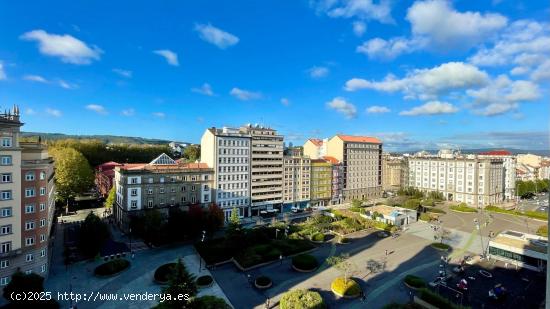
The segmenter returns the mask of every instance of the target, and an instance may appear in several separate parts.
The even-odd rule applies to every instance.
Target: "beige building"
[[[505,177],[503,163],[503,159],[481,158],[475,156],[465,157],[443,158],[434,156],[414,157],[409,159],[409,186],[419,189],[425,192],[441,192],[446,199],[451,201],[464,202],[473,207],[482,207],[502,203],[505,197],[504,190]]]
[[[327,139],[323,140],[319,139],[308,139],[305,143],[303,147],[303,152],[304,156],[306,156],[312,159],[318,159],[326,155],[327,155],[326,148],[327,143]]]
[[[212,127],[206,130],[201,139],[201,162],[205,163],[215,171],[214,186],[217,203],[224,212],[227,221],[230,216],[233,208],[237,208],[239,213],[240,217],[247,217],[251,215],[250,204],[250,170],[251,138],[249,133],[242,129],[225,127],[221,128]]]
[[[407,163],[406,158],[402,157],[395,157],[388,154],[383,154],[382,174],[383,178],[383,191],[395,191],[401,188],[406,187],[406,181],[408,177],[407,167]]]
[[[332,195],[332,180],[333,174],[332,165],[329,161],[322,159],[311,160],[311,204],[315,206],[324,206],[329,205]]]
[[[11,275],[18,270],[28,273],[33,272],[47,278],[48,273],[49,247],[50,234],[53,216],[55,209],[55,194],[53,161],[44,146],[38,143],[24,143],[19,141],[21,124],[19,116],[19,109],[15,106],[11,111],[0,115],[0,268],[0,286],[4,286],[9,283]]]
[[[311,160],[307,157],[299,156],[284,156],[283,189],[283,202],[285,208],[294,207],[304,208],[309,206],[310,198]]]
[[[115,178],[116,202],[113,209],[115,220],[122,230],[127,231],[132,216],[139,216],[149,209],[157,209],[166,216],[170,208],[175,207],[185,210],[191,205],[198,205],[205,208],[211,203],[215,202],[212,187],[214,183],[214,170],[203,163],[178,163],[164,153],[149,163],[137,164],[125,164],[115,168]]]
[[[343,201],[350,201],[354,199],[362,200],[380,197],[382,194],[382,142],[378,139],[373,137],[342,135],[336,135],[327,141],[326,146],[327,155],[333,157],[343,164],[344,176]]]
[[[531,154],[518,154],[517,157],[517,163],[520,164],[528,165],[533,167],[536,168],[540,167],[542,161],[542,157],[537,155]]]
[[[283,136],[277,134],[276,130],[270,128],[257,125],[248,125],[240,128],[243,133],[250,135],[251,142],[250,167],[250,186],[251,208],[251,216],[257,216],[261,210],[282,209],[283,197],[283,153],[284,149],[283,140]]]

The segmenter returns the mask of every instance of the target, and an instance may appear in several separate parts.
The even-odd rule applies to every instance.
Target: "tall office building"
[[[50,233],[55,209],[55,193],[53,159],[49,156],[44,144],[30,142],[24,143],[19,141],[21,125],[18,106],[12,110],[0,115],[0,171],[1,176],[0,187],[0,285],[7,285],[12,274],[18,270],[28,273],[33,272],[46,278],[48,274],[49,246]]]
[[[504,174],[505,174],[504,181],[504,191],[506,200],[516,200],[516,173],[517,161],[515,156],[511,152],[503,150],[497,150],[495,151],[491,151],[480,153],[479,157],[486,158],[494,158],[503,160]]]

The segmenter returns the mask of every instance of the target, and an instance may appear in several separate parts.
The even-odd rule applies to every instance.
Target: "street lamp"
[[[277,240],[278,236],[279,229],[277,229],[275,230],[276,234],[276,238]]]
[[[129,235],[128,233],[129,237],[130,249],[130,253],[133,259],[132,243],[131,236],[132,230],[133,229],[129,228]]]
[[[200,254],[198,252],[199,260],[199,274],[202,270],[202,258]],[[203,229],[202,234],[201,243],[203,243],[205,239],[206,230],[205,232]]]

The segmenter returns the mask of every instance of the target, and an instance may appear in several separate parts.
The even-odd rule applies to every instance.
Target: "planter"
[[[354,279],[350,278],[347,280],[347,284],[344,283],[344,278],[340,277],[334,280],[331,284],[331,290],[336,296],[346,298],[355,298],[359,297],[361,293],[361,289],[358,283]]]
[[[403,280],[404,285],[413,290],[418,290],[426,287],[426,283],[420,278],[416,276],[411,275],[407,275]],[[414,284],[415,281],[418,284]]]
[[[344,238],[340,238],[338,241],[339,244],[343,245],[351,243],[351,240],[348,238],[342,237]]]
[[[448,251],[451,247],[448,245],[440,243],[432,243],[431,246],[435,249],[441,251]]]
[[[130,267],[130,261],[123,259],[116,259],[102,264],[98,266],[94,269],[94,275],[101,278],[105,278],[112,277],[118,275]]]
[[[214,281],[212,277],[208,275],[206,275],[198,278],[197,277],[196,283],[198,288],[202,289],[203,288],[207,288],[212,286]]]
[[[292,258],[292,268],[297,271],[305,273],[314,271],[318,268],[319,264],[317,260],[314,256],[307,254],[302,254],[296,256]]]
[[[259,289],[265,289],[270,288],[273,284],[272,280],[269,277],[265,276],[259,276],[261,277],[257,277],[254,282],[255,287]]]
[[[155,270],[154,277],[154,282],[158,284],[164,285],[168,283],[169,279],[169,275],[175,267],[177,263],[168,263],[160,266]]]

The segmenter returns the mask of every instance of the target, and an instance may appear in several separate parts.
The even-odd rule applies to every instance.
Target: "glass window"
[[[1,177],[1,182],[6,183],[12,182],[12,174],[10,173],[3,173]]]
[[[25,180],[28,181],[33,181],[35,178],[35,173],[33,172],[27,172],[25,175]]]
[[[0,164],[3,165],[11,165],[12,163],[12,157],[10,156],[1,156],[0,160]]]
[[[2,137],[1,142],[2,147],[11,147],[12,145],[12,138],[10,137]]]

